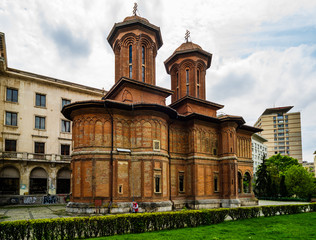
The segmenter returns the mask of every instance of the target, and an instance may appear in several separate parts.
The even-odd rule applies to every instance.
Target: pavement
[[[10,206],[0,207],[0,217],[4,216],[7,218],[0,218],[0,222],[7,221],[23,220],[40,219],[64,218],[79,216],[90,216],[86,214],[84,215],[79,215],[67,213],[65,210],[66,205],[41,205],[37,206]],[[285,202],[277,201],[259,200],[259,206],[270,205],[276,205],[297,204],[303,204],[308,202]],[[92,216],[96,216],[96,214],[89,214]]]

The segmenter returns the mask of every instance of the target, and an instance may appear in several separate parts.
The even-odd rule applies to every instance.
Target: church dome
[[[181,46],[177,48],[174,52],[184,51],[189,50],[203,50],[199,45],[192,42],[186,42],[182,44],[181,45]]]
[[[147,23],[149,23],[149,21],[145,18],[135,15],[134,16],[130,16],[126,17],[123,21],[124,22],[135,20],[138,20],[143,21]]]

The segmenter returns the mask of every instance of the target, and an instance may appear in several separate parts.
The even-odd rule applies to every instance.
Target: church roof
[[[124,19],[123,22],[115,23],[107,38],[107,39],[111,46],[113,46],[113,42],[115,41],[115,37],[119,31],[125,28],[133,27],[138,25],[138,26],[154,32],[156,36],[158,50],[162,45],[163,43],[161,34],[160,29],[160,27],[158,27],[150,23],[147,19],[137,16],[129,16]]]

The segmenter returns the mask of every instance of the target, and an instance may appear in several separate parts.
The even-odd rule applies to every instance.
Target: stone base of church
[[[77,213],[88,214],[96,213],[105,214],[110,213],[112,214],[127,213],[131,212],[131,208],[132,204],[131,202],[119,202],[111,204],[104,205],[99,207],[95,207],[93,204],[85,203],[73,202],[69,202],[66,207],[66,211],[70,213],[74,213],[79,214]],[[173,205],[171,201],[164,201],[160,202],[142,202],[138,203],[139,207],[138,213],[139,212],[159,212],[172,211],[173,207],[172,205]]]
[[[214,199],[192,200],[179,200],[156,202],[139,202],[139,212],[162,212],[182,209],[186,208],[191,209],[200,209],[223,208],[231,208],[243,206],[253,206],[258,205],[258,200],[255,198],[241,198],[239,199]],[[69,202],[66,207],[66,211],[70,213],[83,214],[91,214],[96,213],[105,214],[110,213],[112,214],[127,213],[131,212],[131,202],[119,202],[111,204],[107,204],[100,207],[96,207],[92,204],[86,203],[73,202]]]
[[[258,199],[254,198],[240,198],[241,204],[241,206],[254,206],[258,205]]]

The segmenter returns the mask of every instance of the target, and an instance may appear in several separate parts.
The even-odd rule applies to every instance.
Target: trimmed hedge
[[[224,221],[228,215],[232,220],[236,220],[259,217],[261,212],[265,217],[278,215],[299,213],[304,212],[316,212],[316,202],[311,204],[291,205],[268,206],[256,207],[244,207],[228,209],[189,210],[174,212],[165,212],[113,215],[94,217],[81,217],[52,219],[29,220],[6,222],[0,223],[0,239],[11,240],[47,240],[66,240],[78,238],[89,238],[107,236],[118,234],[138,233],[168,229],[174,229],[188,227],[195,227],[205,225],[216,224]]]

